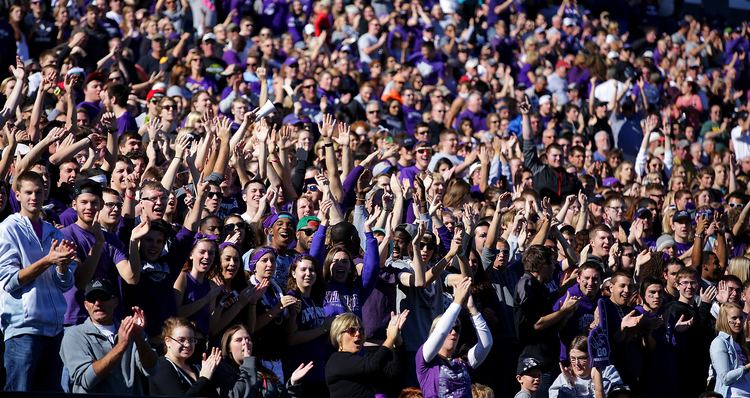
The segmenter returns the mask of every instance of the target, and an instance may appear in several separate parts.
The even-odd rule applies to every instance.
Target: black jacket
[[[562,168],[554,169],[540,161],[536,151],[536,146],[532,140],[524,140],[523,144],[524,166],[530,170],[533,174],[533,185],[535,190],[543,197],[548,196],[553,203],[560,203],[569,195],[577,195],[582,186],[577,177],[573,174],[569,173]]]

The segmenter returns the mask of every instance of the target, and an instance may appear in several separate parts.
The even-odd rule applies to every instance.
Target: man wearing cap
[[[559,59],[555,66],[555,72],[547,77],[547,88],[555,98],[558,106],[567,104],[568,101],[567,90],[568,83],[567,78],[567,72],[570,66],[564,59]]]
[[[117,290],[109,280],[97,278],[87,284],[83,295],[85,308],[89,316],[83,324],[68,329],[63,338],[59,354],[71,377],[71,393],[87,394],[144,395],[140,376],[150,376],[149,372],[155,365],[158,356],[147,342],[144,330],[146,320],[142,310],[133,306],[133,315],[125,318],[118,325],[113,315],[118,305]]]
[[[281,212],[279,213],[273,213],[263,221],[264,232],[267,239],[267,244],[275,250],[276,254],[276,269],[273,278],[275,282],[281,286],[286,286],[292,261],[296,255],[295,251],[289,248],[294,239],[294,227],[295,223],[294,216],[287,212]],[[245,256],[248,260],[250,256]]]
[[[66,326],[80,324],[86,318],[82,311],[83,297],[80,292],[93,277],[117,280],[118,276],[127,284],[136,284],[140,276],[141,267],[140,256],[138,252],[138,243],[148,230],[148,225],[145,221],[133,230],[128,250],[129,258],[125,253],[125,247],[116,235],[104,231],[95,218],[102,209],[102,190],[101,185],[91,180],[79,180],[75,187],[72,207],[77,215],[77,221],[61,230],[65,238],[75,243],[77,247],[78,258],[82,261],[75,272],[76,280],[75,286],[64,294],[68,305],[64,321]]]
[[[295,248],[296,252],[302,254],[309,254],[312,237],[317,230],[320,224],[320,218],[313,216],[306,216],[301,218],[296,227],[296,236],[297,244]]]
[[[16,177],[16,196],[21,208],[19,212],[8,216],[0,225],[0,286],[4,290],[0,297],[0,326],[5,343],[5,348],[3,361],[7,376],[4,391],[60,391],[62,364],[58,355],[63,329],[63,316],[67,305],[63,293],[73,287],[75,280],[74,276],[76,252],[73,243],[65,240],[61,232],[51,224],[41,219],[44,190],[44,182],[39,174],[27,170]]]
[[[165,95],[165,91],[162,89],[152,89],[147,92],[146,100],[147,112],[141,114],[136,117],[136,122],[139,127],[139,133],[145,132],[147,125],[151,119],[159,115],[159,109],[158,105],[160,101]]]
[[[160,71],[160,64],[162,57],[164,57],[166,52],[164,35],[162,33],[158,33],[150,37],[150,51],[142,56],[137,62],[138,65],[142,67],[147,74],[149,76]]]
[[[690,239],[692,231],[692,218],[689,212],[683,210],[675,213],[672,217],[670,225],[673,230],[673,234],[675,242],[674,249],[674,256],[680,258],[692,247],[693,243]]]

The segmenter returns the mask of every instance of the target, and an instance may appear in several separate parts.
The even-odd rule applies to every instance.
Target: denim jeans
[[[7,377],[4,391],[34,391],[61,392],[60,384],[62,369],[62,361],[59,353],[63,333],[53,337],[33,335],[21,335],[10,338],[5,341],[4,361]]]

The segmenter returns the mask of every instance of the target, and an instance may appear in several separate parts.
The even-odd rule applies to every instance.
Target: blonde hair
[[[750,259],[746,257],[736,257],[730,260],[726,272],[739,278],[743,284],[750,278]]]
[[[330,340],[335,349],[340,349],[340,343],[341,335],[346,332],[346,330],[352,327],[362,328],[363,324],[360,318],[356,315],[352,313],[344,313],[337,316],[332,322],[330,330]]]
[[[495,396],[493,389],[485,385],[477,383],[473,383],[472,386],[472,398],[494,398]]]
[[[717,332],[724,332],[730,335],[733,339],[740,347],[742,352],[747,359],[750,355],[750,351],[748,347],[744,333],[744,328],[740,328],[740,332],[735,335],[732,331],[728,321],[729,310],[734,309],[738,310],[741,314],[743,313],[742,308],[737,304],[728,302],[721,305],[718,316],[717,316],[715,328]]]

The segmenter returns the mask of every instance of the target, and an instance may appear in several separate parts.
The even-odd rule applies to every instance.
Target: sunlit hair
[[[179,327],[185,327],[191,330],[195,335],[196,331],[195,325],[192,322],[185,318],[181,317],[170,317],[164,321],[161,337],[162,341],[166,342],[166,339],[170,337],[174,330]],[[166,344],[164,348],[166,350]]]
[[[339,349],[341,337],[346,330],[352,327],[358,328],[362,328],[363,324],[360,318],[355,314],[347,312],[339,315],[332,321],[330,332],[330,340],[335,349]]]
[[[740,312],[741,317],[743,313],[742,307],[735,303],[728,302],[721,305],[718,316],[717,316],[715,328],[717,332],[723,332],[729,334],[738,345],[740,345],[742,352],[747,359],[750,352],[748,348],[743,327],[741,327],[739,332],[736,334],[732,331],[728,321],[729,311],[735,309]]]
[[[739,278],[743,284],[750,278],[750,258],[744,257],[735,257],[730,260],[727,268],[726,272]]]

